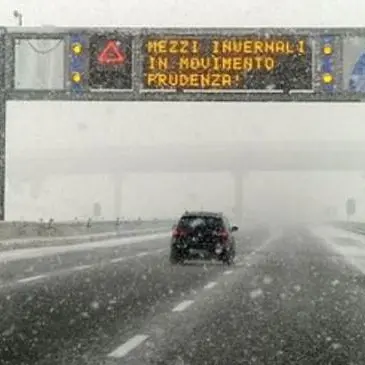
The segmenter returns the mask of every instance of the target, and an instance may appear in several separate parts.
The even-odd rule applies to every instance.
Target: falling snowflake
[[[93,301],[90,306],[91,306],[92,309],[96,310],[100,308],[100,304],[96,301]]]
[[[337,349],[341,348],[343,346],[341,344],[337,343],[333,343],[332,346],[332,348],[336,350]]]
[[[299,285],[294,285],[294,287],[293,287],[296,292],[302,291],[301,290],[301,286]]]
[[[263,293],[262,289],[258,288],[259,289],[256,289],[250,292],[250,297],[253,299],[257,298],[263,295]]]

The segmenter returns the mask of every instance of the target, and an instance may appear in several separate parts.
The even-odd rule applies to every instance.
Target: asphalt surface
[[[168,365],[300,364],[352,365],[365,364],[365,280],[363,272],[354,266],[323,237],[306,227],[267,228],[259,227],[244,230],[237,234],[237,263],[229,267],[220,263],[191,262],[184,265],[170,266],[168,259],[169,238],[158,238],[108,247],[88,248],[82,251],[27,258],[23,256],[6,260],[0,254],[0,311],[0,364],[9,365],[100,365],[139,364]],[[357,242],[356,250],[362,250],[362,242],[353,237],[348,241],[345,235],[335,243],[344,246]]]

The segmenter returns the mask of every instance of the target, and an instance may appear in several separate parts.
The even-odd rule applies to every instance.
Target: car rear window
[[[223,227],[223,221],[222,219],[218,217],[206,216],[185,216],[180,219],[178,226],[179,228],[190,229],[210,229],[215,230],[222,229]]]

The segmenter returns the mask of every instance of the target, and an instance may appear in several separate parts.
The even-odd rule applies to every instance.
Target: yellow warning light
[[[323,82],[326,84],[328,84],[332,83],[333,79],[333,76],[331,75],[332,74],[326,73],[322,75]]]
[[[331,55],[333,51],[333,50],[332,46],[327,44],[328,45],[324,45],[323,49],[323,53],[326,55]]]
[[[82,53],[83,49],[82,44],[80,43],[74,43],[72,46],[72,50],[75,55],[80,55]]]
[[[72,81],[75,83],[80,83],[81,81],[81,74],[78,72],[73,72],[72,75]]]

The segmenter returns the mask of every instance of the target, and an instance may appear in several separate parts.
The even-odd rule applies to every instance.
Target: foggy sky
[[[29,148],[71,147],[174,143],[191,144],[254,140],[365,140],[364,114],[365,106],[359,105],[297,104],[175,103],[65,103],[11,102],[8,107],[7,148],[10,156],[12,151],[24,151]],[[16,8],[23,13],[25,25],[39,25],[43,24],[93,26],[101,25],[112,26],[326,26],[363,26],[363,12],[365,5],[357,0],[330,0],[314,1],[280,0],[273,3],[267,0],[247,1],[210,1],[209,5],[190,0],[152,2],[148,0],[135,1],[81,0],[77,2],[66,0],[55,2],[40,0],[2,0],[0,22],[8,27],[16,24],[11,12]],[[245,182],[245,205],[250,212],[256,210],[269,217],[280,211],[288,216],[301,212],[305,216],[316,213],[326,206],[335,205],[341,210],[347,196],[354,196],[365,205],[364,180],[361,173],[286,173],[274,172],[270,173],[251,173]],[[231,176],[223,174],[211,175],[129,175],[123,183],[123,216],[166,216],[178,214],[185,207],[231,210],[234,201]],[[108,176],[75,176],[62,179],[50,178],[43,184],[40,197],[34,200],[25,187],[9,186],[7,203],[8,219],[48,217],[63,219],[90,214],[93,201],[101,201],[105,217],[113,215],[113,190]],[[360,203],[358,216],[365,215],[365,210]]]

